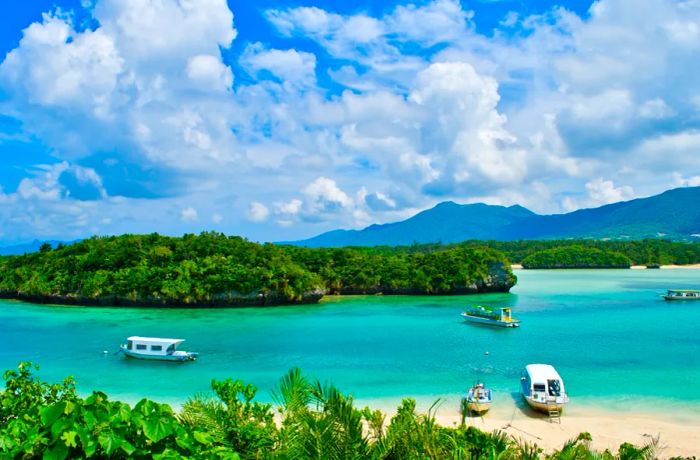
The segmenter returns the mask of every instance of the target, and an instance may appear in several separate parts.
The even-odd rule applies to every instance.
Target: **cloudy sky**
[[[444,200],[525,206],[539,213],[558,213],[657,193],[670,188],[700,183],[700,0],[501,1],[495,0],[336,1],[324,0],[34,0],[30,2],[4,2],[0,20],[0,244],[38,239],[74,239],[91,235],[155,231],[168,234],[217,230],[261,241],[289,240],[312,236],[333,228],[355,228],[402,219]]]

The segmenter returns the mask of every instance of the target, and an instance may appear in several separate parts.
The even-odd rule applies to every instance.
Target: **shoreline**
[[[700,430],[700,412],[694,408],[676,409],[685,404],[679,401],[667,402],[660,400],[654,403],[639,401],[631,405],[625,405],[629,410],[617,403],[609,403],[607,407],[602,407],[605,401],[569,403],[562,414],[561,423],[550,421],[546,415],[532,410],[521,401],[508,398],[495,400],[491,409],[482,416],[467,417],[465,423],[486,432],[501,430],[516,439],[537,444],[546,453],[551,453],[563,447],[566,442],[577,437],[580,433],[587,432],[592,436],[590,447],[601,452],[607,449],[616,453],[622,443],[628,442],[640,447],[658,437],[657,457],[661,459],[676,457],[699,457],[700,445],[695,441]],[[423,395],[416,398],[416,413],[426,416],[432,405],[439,400],[433,411],[437,424],[454,428],[460,424],[459,400],[461,395],[435,395],[431,397]],[[389,423],[399,407],[402,397],[367,398],[354,399],[354,406],[358,409],[368,406],[373,410],[380,410],[386,415],[385,426]],[[181,410],[186,401],[175,398],[148,398],[155,401],[170,405],[176,412]],[[133,406],[139,400],[133,397],[115,398]],[[639,406],[651,404],[658,410],[641,410]],[[265,398],[258,398],[258,402],[270,402]]]
[[[590,432],[592,439],[590,445],[594,450],[617,452],[621,444],[628,442],[640,447],[655,437],[659,437],[657,458],[686,457],[698,456],[700,449],[696,439],[700,429],[700,416],[697,411],[678,412],[673,410],[666,412],[614,410],[594,405],[569,403],[562,415],[561,423],[550,421],[546,415],[533,411],[519,401],[515,404],[509,397],[509,401],[496,401],[489,412],[480,417],[467,417],[465,424],[487,432],[495,430],[504,431],[515,438],[535,443],[547,453],[561,449],[567,441],[575,438],[582,432]],[[458,402],[448,397],[434,412],[437,423],[448,428],[458,426],[461,420]],[[383,404],[376,399],[369,407],[381,409],[386,415],[387,423],[396,411],[396,407]],[[421,398],[417,403],[417,412],[426,415],[432,402]],[[357,405],[361,406],[362,401],[357,401]]]
[[[648,269],[652,270],[659,269],[700,269],[700,264],[694,264],[680,265],[670,264],[668,265],[662,265],[657,268],[650,268],[645,265],[633,265],[629,267],[629,269],[638,270],[644,270]],[[525,270],[521,264],[511,264],[510,266],[511,270]],[[567,270],[567,268],[562,268],[559,270]],[[598,268],[591,268],[591,270],[595,270]],[[576,269],[570,269],[573,270],[578,270]]]

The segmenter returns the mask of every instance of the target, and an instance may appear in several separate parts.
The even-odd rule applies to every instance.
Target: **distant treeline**
[[[384,293],[389,294],[441,294],[495,291],[506,291],[516,283],[504,255],[491,248],[458,246],[422,253],[411,252],[377,253],[371,250],[358,248],[317,249],[254,243],[239,237],[210,232],[197,235],[189,234],[179,237],[170,237],[157,234],[95,237],[54,249],[45,244],[39,252],[16,256],[0,257],[0,296],[42,302],[115,305],[228,306],[239,305],[273,305],[289,303],[316,302],[324,293],[341,294]]]
[[[436,243],[428,244],[416,244],[409,246],[379,246],[365,249],[375,254],[420,253],[429,253],[456,247],[477,248],[487,247],[501,252],[514,264],[521,264],[530,256],[543,251],[560,250],[564,248],[577,248],[597,250],[606,254],[604,262],[611,258],[622,261],[618,255],[626,257],[629,261],[628,265],[661,265],[676,264],[680,265],[695,264],[700,264],[700,242],[679,242],[656,239],[649,239],[629,241],[608,241],[584,239],[580,240],[523,240],[517,241],[469,240],[461,243],[447,244]],[[571,260],[571,251],[564,251],[559,254]]]

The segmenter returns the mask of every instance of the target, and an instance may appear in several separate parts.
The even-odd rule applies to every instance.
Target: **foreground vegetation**
[[[54,249],[45,244],[39,252],[0,258],[0,297],[16,298],[38,302],[114,305],[234,306],[239,305],[273,305],[289,303],[315,302],[324,294],[357,294],[376,293],[399,294],[454,294],[493,291],[508,291],[516,282],[505,256],[492,249],[473,246],[444,248],[429,253],[399,252],[381,254],[362,248],[316,249],[253,243],[242,238],[215,233],[203,233],[199,235],[189,234],[179,238],[155,234],[95,237]]]
[[[351,397],[344,395],[334,387],[307,379],[298,369],[292,369],[281,380],[273,394],[277,407],[254,401],[257,389],[238,380],[212,381],[213,396],[194,396],[178,414],[167,405],[143,399],[133,406],[109,399],[105,393],[95,391],[85,399],[77,395],[74,382],[69,378],[60,383],[48,384],[38,379],[31,363],[21,363],[17,369],[4,372],[5,390],[0,393],[0,457],[11,459],[41,458],[61,460],[69,458],[132,459],[329,459],[548,459],[557,460],[580,459],[627,460],[656,458],[657,439],[643,446],[623,443],[617,452],[594,452],[589,448],[590,434],[583,433],[554,452],[546,454],[536,445],[499,431],[486,433],[464,424],[450,429],[437,424],[433,413],[418,414],[413,399],[404,400],[388,423],[382,412],[356,408]]]

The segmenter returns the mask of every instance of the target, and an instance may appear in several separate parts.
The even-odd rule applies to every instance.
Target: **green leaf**
[[[61,442],[55,444],[53,448],[45,450],[43,454],[43,460],[65,460],[68,456],[68,447],[63,443],[59,443]]]
[[[213,440],[212,436],[208,433],[199,431],[194,431],[193,435],[196,440],[200,443],[204,445],[208,446],[212,444]]]
[[[167,448],[161,454],[157,454],[153,455],[153,460],[181,460],[185,457],[173,449]]]
[[[173,433],[172,418],[161,417],[156,414],[153,415],[144,420],[143,425],[144,434],[153,442],[157,442]]]
[[[71,447],[77,447],[76,438],[77,433],[74,431],[67,431],[67,432],[62,433],[61,438],[64,442],[66,446]]]
[[[41,410],[41,420],[44,425],[51,425],[62,415],[63,415],[66,408],[66,402],[60,402],[53,405],[46,407]]]
[[[130,456],[136,449],[132,444],[127,441],[123,441],[121,444],[120,448]]]
[[[116,436],[113,432],[108,430],[104,431],[98,435],[98,440],[99,444],[105,452],[106,454],[110,455],[116,450],[120,448],[122,440]]]

